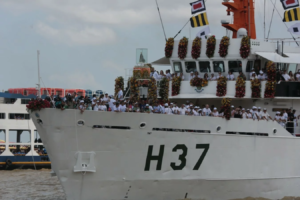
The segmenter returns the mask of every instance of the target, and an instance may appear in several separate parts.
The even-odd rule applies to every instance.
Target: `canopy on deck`
[[[165,57],[164,57],[162,58],[161,58],[151,63],[151,64],[156,65],[172,65],[170,63],[170,59]]]
[[[264,58],[274,62],[277,63],[283,63],[296,64],[300,64],[300,58],[299,54],[293,53],[283,53],[288,57],[284,57],[276,53],[268,52],[256,52],[256,54]]]

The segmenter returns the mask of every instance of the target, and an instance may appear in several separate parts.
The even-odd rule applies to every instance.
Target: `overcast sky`
[[[36,51],[40,50],[41,77],[46,87],[71,88],[79,88],[96,90],[101,89],[113,94],[114,80],[117,76],[125,76],[125,69],[135,67],[136,48],[148,48],[148,57],[151,62],[164,56],[164,50],[165,42],[156,7],[155,0],[116,0],[112,1],[106,0],[53,0],[49,1],[33,0],[19,0],[7,1],[0,1],[0,57],[1,71],[0,75],[1,85],[0,89],[6,90],[9,88],[34,87],[37,82],[37,62]],[[172,38],[191,17],[189,4],[193,0],[158,0],[167,36]],[[220,26],[220,19],[232,19],[227,16],[226,8],[221,5],[222,0],[207,0],[207,13],[212,33],[218,38],[225,36],[225,29]],[[291,37],[275,10],[270,37]],[[258,38],[263,39],[263,0],[258,0],[256,4],[256,21]],[[192,40],[201,28],[191,29],[189,23],[176,39],[180,39],[184,36],[190,37],[190,29]],[[268,0],[267,11],[267,28],[269,24],[273,8],[271,2],[276,0]],[[282,16],[283,10],[279,0],[277,0],[277,7]]]

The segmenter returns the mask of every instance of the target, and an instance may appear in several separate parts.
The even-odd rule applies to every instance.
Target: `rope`
[[[164,34],[166,42],[167,42],[167,39],[164,27],[161,15],[157,1],[158,0],[155,0],[156,2],[157,7],[160,19],[162,27]]]
[[[52,102],[54,102],[54,99],[52,99],[50,94],[49,94],[48,90],[46,90],[49,97]],[[43,78],[40,78],[45,88],[46,88],[46,87],[42,79]],[[56,108],[55,103],[53,104],[54,108]]]
[[[271,19],[268,33],[267,40],[268,41],[269,36],[272,23],[274,13],[276,6],[275,8],[276,4],[277,1],[275,0],[275,2],[273,10]],[[271,2],[273,3],[272,0]]]
[[[32,145],[31,143],[31,148],[32,158],[35,170],[37,170],[36,167],[34,157],[33,156],[34,146],[34,144],[32,149]],[[29,119],[28,121],[28,130],[32,130],[30,129],[29,128]],[[32,132],[30,135],[31,136]],[[29,138],[31,139],[31,137]],[[33,141],[31,141],[31,142],[32,142]]]

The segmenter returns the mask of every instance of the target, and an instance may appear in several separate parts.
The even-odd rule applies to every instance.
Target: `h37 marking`
[[[164,153],[164,149],[165,145],[160,145],[160,147],[158,155],[152,155],[153,149],[153,145],[149,145],[148,150],[145,166],[144,171],[149,171],[150,167],[151,161],[157,161],[156,169],[157,171],[161,170],[163,159]],[[183,151],[181,152],[183,153],[179,155],[178,159],[180,162],[180,164],[176,165],[176,163],[171,161],[170,165],[173,170],[182,170],[186,165],[186,157],[188,152],[188,148],[183,144],[177,144],[172,150],[172,152],[176,152],[179,150]],[[196,149],[204,149],[204,150],[195,165],[193,169],[194,170],[199,170],[200,167],[209,149],[209,144],[196,144]]]

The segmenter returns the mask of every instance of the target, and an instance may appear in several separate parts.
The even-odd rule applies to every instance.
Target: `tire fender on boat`
[[[6,165],[9,166],[11,166],[12,165],[12,161],[9,159],[6,160]]]

